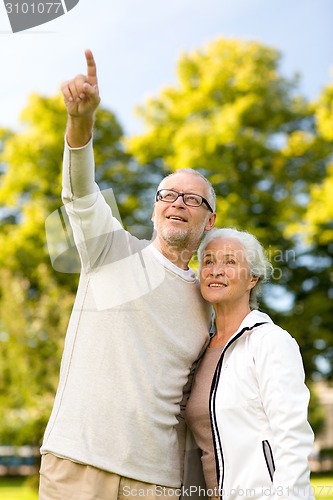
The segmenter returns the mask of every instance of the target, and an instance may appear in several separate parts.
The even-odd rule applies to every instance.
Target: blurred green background
[[[275,49],[256,42],[219,38],[202,48],[183,54],[177,63],[177,83],[166,87],[138,108],[144,131],[136,136],[126,136],[113,111],[102,107],[97,114],[94,140],[97,170],[97,181],[103,190],[112,187],[124,227],[140,234],[152,234],[150,219],[156,187],[163,176],[182,167],[196,168],[210,179],[217,192],[217,226],[232,226],[253,232],[266,248],[274,268],[273,280],[265,288],[260,307],[296,338],[302,353],[308,386],[311,390],[310,421],[317,437],[315,467],[320,471],[324,466],[320,449],[325,449],[326,470],[331,470],[333,443],[328,432],[331,423],[317,387],[323,387],[330,391],[333,372],[332,319],[333,275],[333,83],[323,87],[316,100],[308,101],[299,90],[299,79],[283,77],[280,70],[281,54]],[[60,207],[61,165],[66,114],[60,94],[48,97],[33,93],[22,111],[20,132],[0,128],[0,444],[39,447],[51,409],[56,389],[65,333],[78,281],[76,261],[64,254]],[[56,222],[52,238],[52,250],[63,256],[56,262],[50,259],[45,223],[48,219]],[[2,483],[0,490],[1,499],[8,500],[11,494]],[[20,488],[20,495],[30,495]]]

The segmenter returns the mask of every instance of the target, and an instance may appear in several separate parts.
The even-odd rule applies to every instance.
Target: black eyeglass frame
[[[155,201],[161,201],[167,203],[172,203],[174,202],[181,196],[185,205],[189,206],[193,208],[197,208],[205,204],[208,209],[213,213],[215,213],[214,212],[208,201],[203,197],[202,196],[195,193],[185,193],[179,192],[172,190],[163,188],[163,189],[158,190],[156,194]],[[186,202],[184,197],[188,195],[194,195],[200,198],[201,198],[201,203],[198,205],[190,205]],[[174,193],[177,195],[175,199],[171,201],[165,200],[160,197],[161,190],[162,191],[166,191]]]

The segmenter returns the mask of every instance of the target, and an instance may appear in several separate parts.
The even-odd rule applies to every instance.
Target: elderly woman
[[[215,332],[196,372],[191,393],[186,410],[186,420],[202,453],[201,458],[208,496],[230,499],[252,499],[272,497],[282,499],[312,499],[308,458],[313,446],[313,433],[307,420],[309,392],[304,383],[304,369],[298,345],[292,336],[274,323],[268,315],[257,310],[257,297],[263,282],[267,280],[271,267],[260,244],[253,235],[230,228],[213,230],[208,233],[199,248],[201,294],[212,304],[215,312]]]

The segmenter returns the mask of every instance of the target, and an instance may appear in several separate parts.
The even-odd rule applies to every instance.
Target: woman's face
[[[235,303],[240,301],[248,304],[250,291],[258,281],[257,277],[252,276],[246,260],[244,247],[235,240],[220,238],[216,238],[208,244],[204,251],[202,265],[200,271],[200,285],[202,296],[208,301],[213,304],[227,302],[230,304]]]

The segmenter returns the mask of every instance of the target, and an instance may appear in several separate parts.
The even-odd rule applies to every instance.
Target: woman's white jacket
[[[212,383],[210,397],[210,411],[220,496],[224,499],[256,499],[260,498],[293,499],[314,499],[310,486],[308,458],[313,448],[313,433],[307,419],[309,392],[304,382],[304,368],[298,345],[290,334],[273,323],[269,316],[258,311],[252,311],[245,319],[238,330],[228,342],[223,351],[217,366]]]

